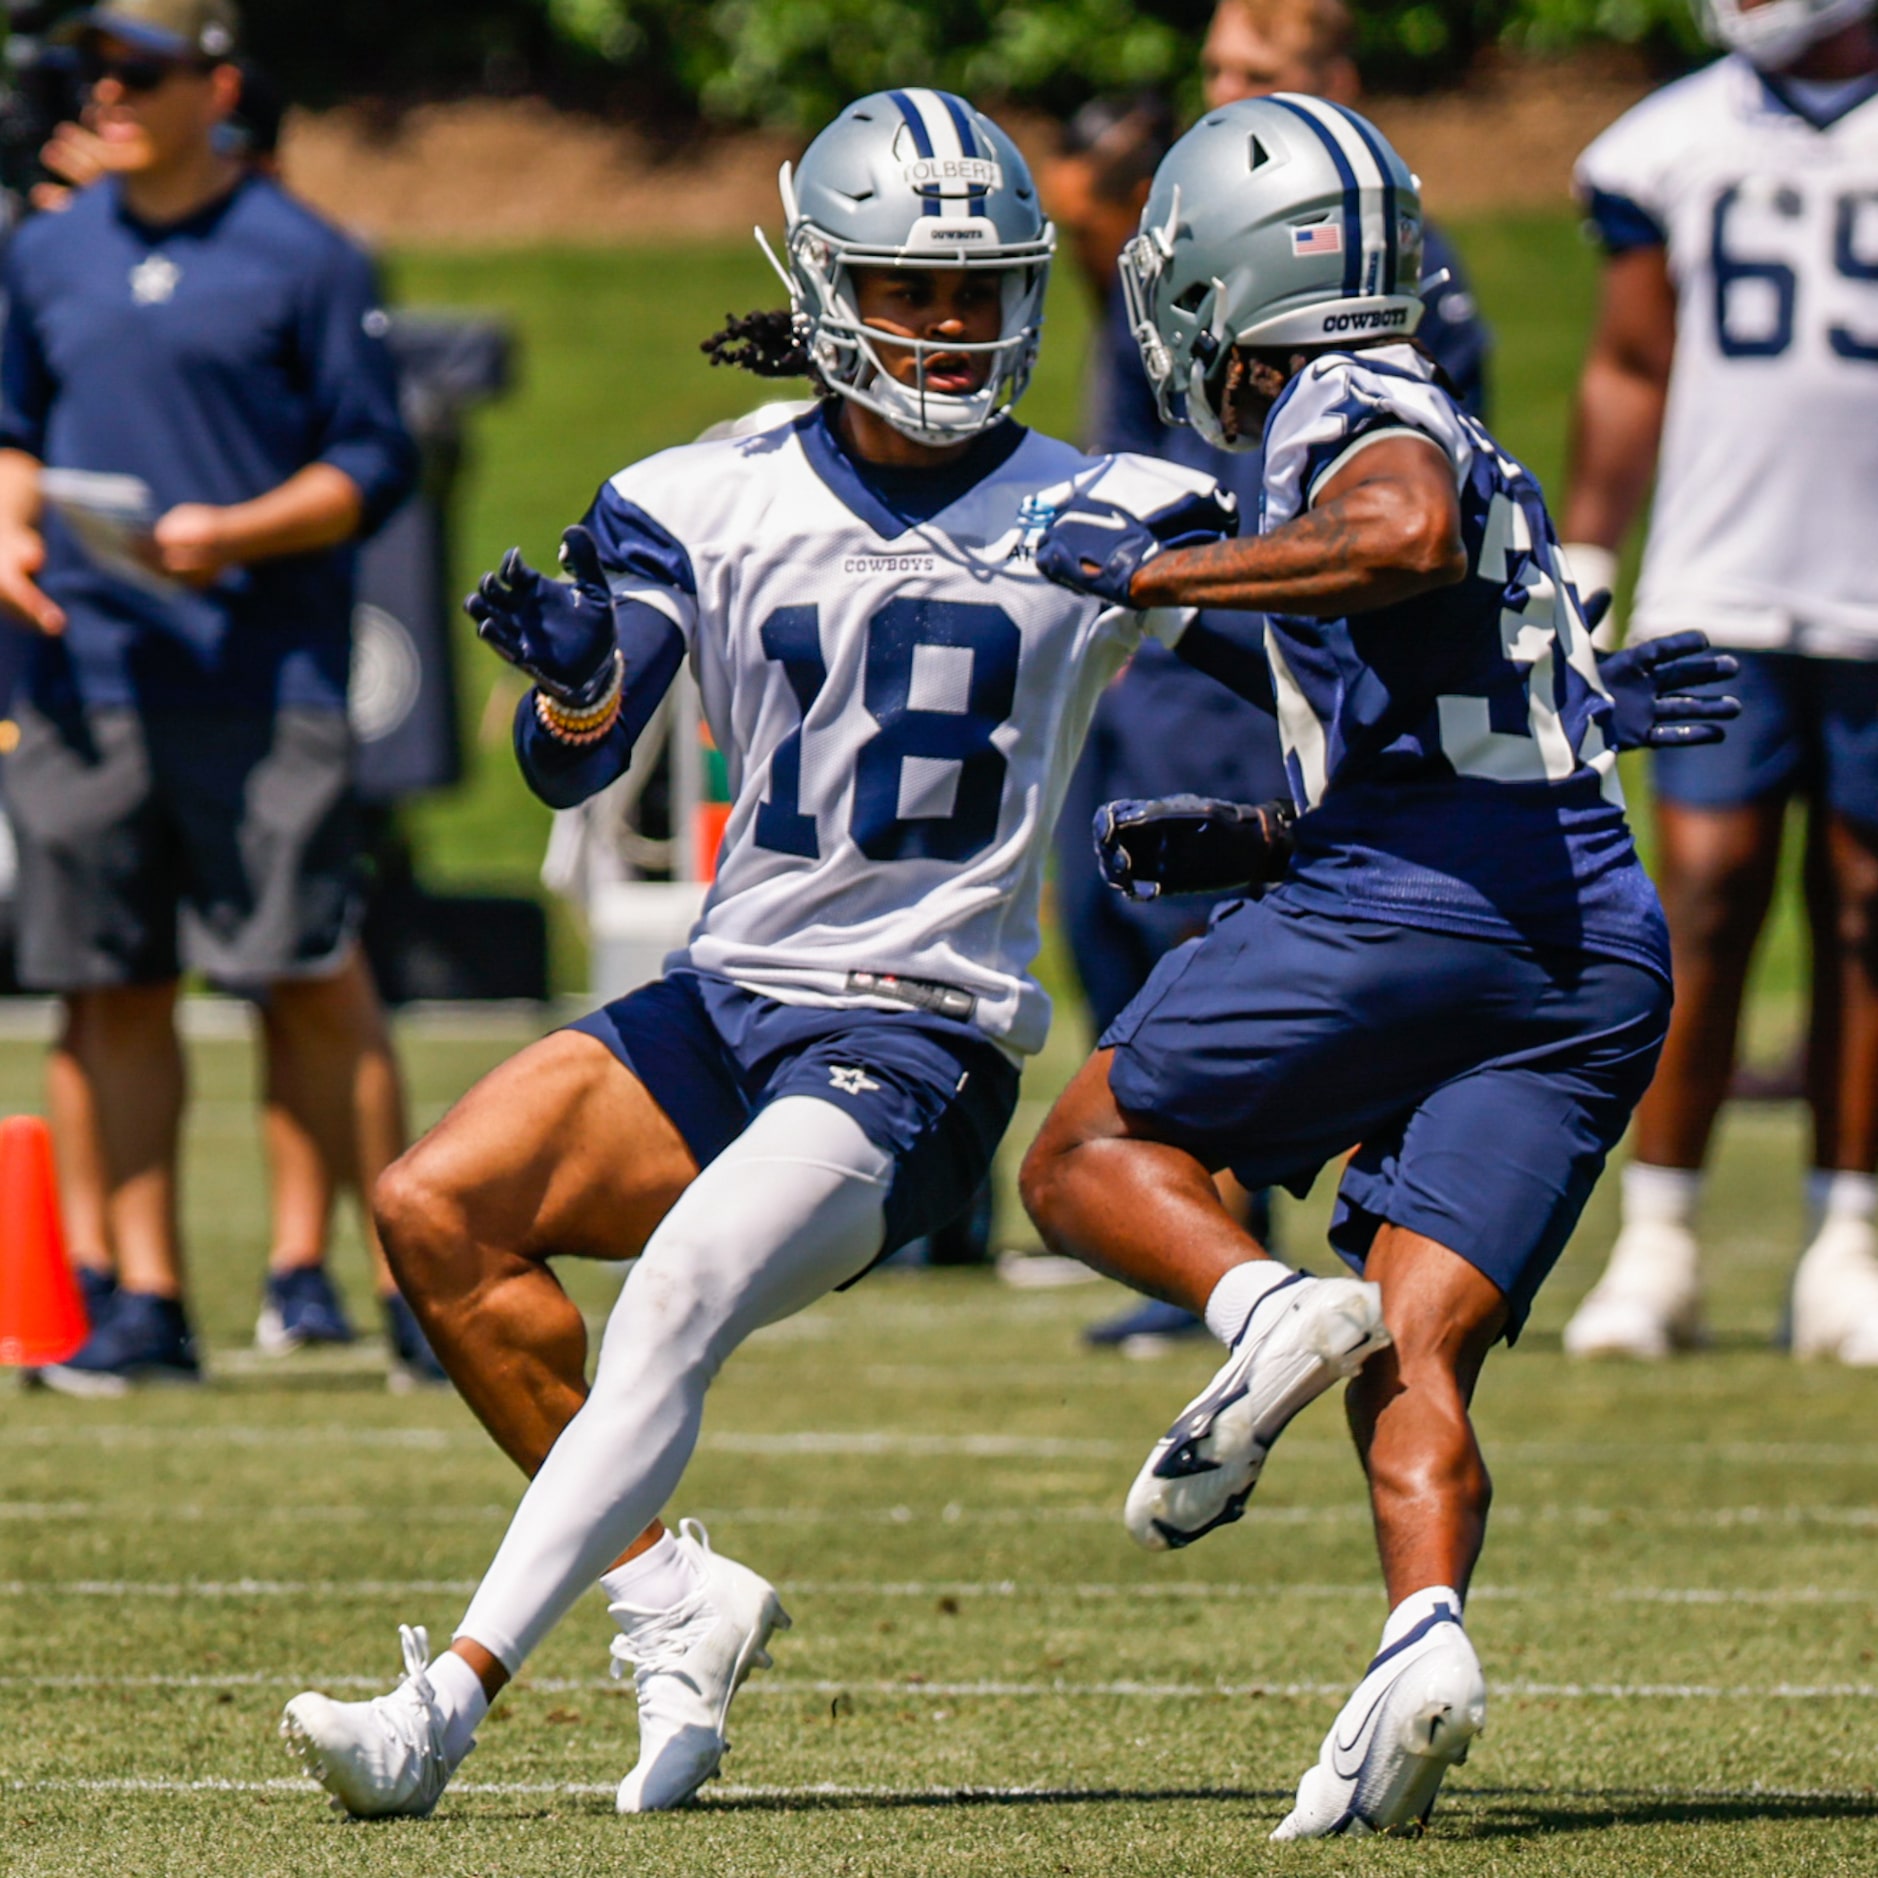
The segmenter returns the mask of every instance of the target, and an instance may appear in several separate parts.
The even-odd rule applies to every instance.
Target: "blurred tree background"
[[[565,103],[629,105],[642,116],[676,125],[699,118],[801,129],[820,123],[845,100],[911,74],[980,97],[1066,111],[1095,93],[1150,85],[1185,90],[1211,8],[1210,0],[398,0],[249,0],[250,39],[255,53],[276,72],[292,74],[298,100],[317,105],[370,90],[392,100],[473,90],[540,91]],[[1491,48],[1555,53],[1593,42],[1633,45],[1666,66],[1698,49],[1688,0],[1357,0],[1361,60],[1370,83],[1382,89],[1422,89],[1456,82]],[[360,69],[359,48],[373,47],[370,71]]]

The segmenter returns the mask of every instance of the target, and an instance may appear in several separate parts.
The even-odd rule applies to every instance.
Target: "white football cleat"
[[[623,1814],[668,1810],[687,1802],[717,1771],[728,1744],[724,1733],[728,1710],[737,1690],[753,1669],[772,1666],[766,1645],[773,1631],[791,1627],[774,1587],[751,1570],[712,1551],[705,1530],[694,1520],[680,1522],[678,1544],[689,1551],[700,1588],[673,1610],[646,1614],[611,1642],[616,1677],[631,1662],[636,1686],[640,1736],[639,1759],[617,1788],[616,1807]]]
[[[1448,1767],[1465,1761],[1470,1743],[1486,1723],[1486,1688],[1478,1659],[1453,1607],[1443,1603],[1393,1645],[1378,1654],[1325,1739],[1319,1761],[1303,1775],[1294,1809],[1270,1836],[1277,1841],[1386,1832],[1418,1833],[1426,1822]]]
[[[1211,1384],[1187,1406],[1150,1453],[1128,1494],[1123,1516],[1130,1535],[1148,1550],[1178,1549],[1241,1517],[1272,1446],[1297,1412],[1389,1343],[1378,1286],[1351,1278],[1318,1279],[1300,1271],[1263,1296]]]
[[[1565,1353],[1580,1358],[1619,1356],[1652,1362],[1707,1344],[1699,1272],[1699,1247],[1690,1229],[1671,1221],[1639,1220],[1621,1231],[1603,1276],[1582,1301],[1563,1331]]]
[[[1828,1218],[1796,1267],[1791,1298],[1791,1348],[1797,1358],[1834,1360],[1855,1367],[1878,1366],[1878,1235],[1871,1221],[1856,1217],[1836,1216]]]
[[[429,1639],[423,1626],[399,1628],[406,1674],[394,1692],[362,1702],[341,1703],[315,1691],[298,1695],[285,1706],[279,1731],[308,1774],[328,1791],[334,1808],[357,1818],[425,1817],[433,1810],[457,1765],[475,1745],[473,1739],[457,1764],[449,1761],[444,1748],[444,1725],[427,1672]]]

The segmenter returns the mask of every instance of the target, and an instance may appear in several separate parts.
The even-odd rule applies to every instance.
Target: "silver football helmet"
[[[1413,335],[1422,316],[1422,221],[1418,181],[1375,127],[1352,110],[1304,95],[1279,93],[1211,111],[1172,148],[1156,173],[1138,236],[1126,246],[1119,261],[1130,321],[1165,423],[1187,421],[1216,447],[1255,449],[1257,437],[1228,439],[1221,412],[1233,346],[1324,346],[1357,337]]]
[[[931,89],[909,88],[872,93],[849,106],[815,138],[798,165],[784,165],[779,176],[786,224],[785,266],[758,229],[759,242],[787,286],[810,353],[829,388],[879,415],[908,438],[937,447],[958,442],[991,426],[1020,397],[1033,369],[1043,318],[1043,300],[1055,239],[1024,159],[1005,132],[959,97]],[[849,270],[859,267],[998,270],[1002,279],[1002,319],[999,339],[984,343],[886,340],[857,315]],[[990,369],[984,386],[967,396],[927,390],[925,360],[941,354],[990,354]],[[885,370],[876,347],[882,343],[915,352],[915,383],[902,385]]]
[[[1762,70],[1777,71],[1794,61],[1823,37],[1873,12],[1878,0],[1767,0],[1759,6],[1744,5],[1741,0],[1695,0],[1698,17],[1705,33],[1716,44],[1741,53]]]

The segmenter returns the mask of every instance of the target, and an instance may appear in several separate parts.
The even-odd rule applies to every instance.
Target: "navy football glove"
[[[1741,702],[1731,696],[1691,696],[1694,688],[1724,681],[1737,675],[1740,663],[1729,653],[1713,651],[1705,634],[1694,629],[1638,643],[1599,658],[1599,671],[1615,707],[1616,748],[1681,747],[1722,741],[1725,723],[1741,715]]]
[[[1036,550],[1036,566],[1055,583],[1123,607],[1133,606],[1128,589],[1137,570],[1165,549],[1161,540],[1142,522],[1118,506],[1093,497],[1083,497],[1064,509],[1046,530]]]
[[[1262,888],[1281,877],[1289,864],[1296,811],[1290,802],[1274,801],[1255,806],[1187,795],[1156,799],[1124,799],[1103,805],[1095,814],[1093,832],[1097,856],[1104,880],[1130,900],[1145,902],[1166,895]]]
[[[586,528],[576,525],[564,532],[560,556],[563,567],[574,577],[571,585],[543,576],[523,559],[519,549],[510,549],[495,572],[486,575],[464,605],[480,636],[502,658],[520,669],[556,702],[576,710],[589,708],[604,696],[613,676],[617,640],[613,604],[595,540]]]

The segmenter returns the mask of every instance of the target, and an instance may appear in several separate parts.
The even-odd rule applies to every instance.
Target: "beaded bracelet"
[[[577,711],[559,703],[538,687],[535,693],[535,709],[538,723],[552,738],[572,746],[588,745],[602,739],[619,719],[622,704],[624,665],[623,655],[616,648],[613,655],[611,676],[604,692],[594,705]]]

